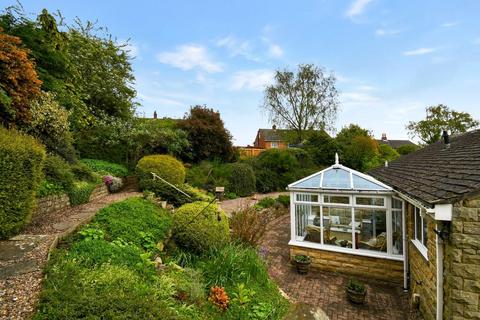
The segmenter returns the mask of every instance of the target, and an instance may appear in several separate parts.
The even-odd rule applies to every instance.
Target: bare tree
[[[326,75],[323,69],[311,64],[300,64],[296,73],[288,70],[277,71],[275,75],[275,84],[268,86],[265,90],[264,102],[262,106],[263,110],[267,113],[271,122],[275,125],[295,131],[297,142],[303,140],[305,131],[317,129],[332,130],[335,122],[338,109],[338,92],[335,86],[336,79],[333,74]]]

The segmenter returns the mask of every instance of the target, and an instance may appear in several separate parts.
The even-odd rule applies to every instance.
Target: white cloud
[[[375,35],[380,37],[389,36],[395,35],[400,33],[404,30],[394,29],[378,29],[375,31]]]
[[[423,55],[435,52],[438,49],[434,48],[419,48],[417,49],[403,52],[403,55],[406,56],[410,56]]]
[[[374,87],[366,85],[361,85],[354,88],[353,90],[341,93],[340,98],[344,106],[348,108],[361,107],[376,105],[382,100],[371,91],[377,90]]]
[[[441,26],[445,28],[447,28],[455,26],[460,24],[462,22],[458,21],[451,21],[449,22],[443,23]]]
[[[222,47],[227,49],[231,57],[242,56],[250,60],[256,61],[259,59],[253,53],[252,47],[249,41],[237,39],[236,37],[230,35],[216,41],[215,45],[218,47]]]
[[[346,12],[345,15],[350,18],[353,18],[357,16],[362,14],[365,10],[367,6],[372,0],[354,0],[351,4],[349,8]]]
[[[221,72],[223,68],[222,68],[221,64],[214,61],[210,58],[205,47],[199,45],[191,44],[183,45],[179,47],[174,51],[164,52],[157,54],[157,60],[162,63],[167,64],[180,69],[184,70],[199,69],[209,73]]]
[[[274,71],[266,69],[258,69],[252,70],[239,71],[234,74],[231,80],[230,90],[240,90],[245,89],[249,90],[260,91],[264,89],[266,85],[272,83],[275,75]]]
[[[269,55],[275,58],[279,58],[283,56],[283,49],[278,45],[273,43],[269,45],[269,50],[268,48]]]

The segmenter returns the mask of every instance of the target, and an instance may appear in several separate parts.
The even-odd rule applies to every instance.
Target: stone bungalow
[[[480,319],[480,129],[450,137],[445,135],[443,140],[371,171],[367,175],[341,165],[337,159],[333,166],[289,185],[291,197],[291,227],[290,255],[306,254],[312,257],[312,267],[395,282],[409,290],[413,302],[417,303],[425,319]]]

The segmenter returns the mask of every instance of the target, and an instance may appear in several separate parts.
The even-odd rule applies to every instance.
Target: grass
[[[176,249],[169,244],[169,252],[160,252],[156,244],[165,241],[169,235],[172,224],[172,215],[148,201],[138,198],[132,198],[101,209],[94,220],[66,240],[66,246],[55,250],[46,269],[46,275],[39,305],[33,319],[223,319],[280,319],[287,310],[288,303],[280,294],[274,283],[269,279],[265,265],[253,248],[231,243],[221,248],[197,255]],[[224,286],[231,300],[229,308],[225,311],[218,310],[208,299],[210,286]],[[163,268],[157,269],[153,260],[160,255],[166,263]],[[173,263],[181,260],[182,267]]]
[[[110,162],[102,160],[90,159],[83,159],[79,161],[88,167],[95,172],[104,175],[110,175],[120,177],[124,177],[128,175],[128,169],[123,165]]]

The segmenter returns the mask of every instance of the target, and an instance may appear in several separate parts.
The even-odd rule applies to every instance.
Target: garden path
[[[312,306],[311,310],[321,308],[330,320],[348,320],[352,319],[365,320],[375,319],[380,320],[409,319],[408,309],[408,299],[401,286],[393,286],[387,283],[380,282],[364,279],[368,292],[366,305],[362,306],[353,305],[347,301],[344,289],[349,277],[336,273],[321,271],[310,271],[308,275],[299,275],[290,263],[288,243],[290,238],[290,216],[286,214],[270,222],[261,244],[266,250],[270,276],[289,297],[293,302],[305,304]],[[319,319],[313,315],[306,317],[293,314],[285,319]]]
[[[274,192],[270,193],[262,194],[258,193],[251,196],[239,198],[228,200],[221,201],[219,204],[222,210],[229,216],[233,212],[243,207],[251,206],[255,204],[259,200],[268,197],[275,198],[281,195],[288,195],[288,192]]]
[[[95,215],[98,210],[112,203],[132,197],[142,196],[133,186],[127,186],[123,191],[92,200],[91,202],[62,211],[35,217],[22,234],[5,241],[0,241],[0,319],[28,319],[34,312],[41,288],[41,282],[43,278],[43,269],[48,259],[50,250],[55,247],[59,239],[73,232],[81,225],[89,222]]]

